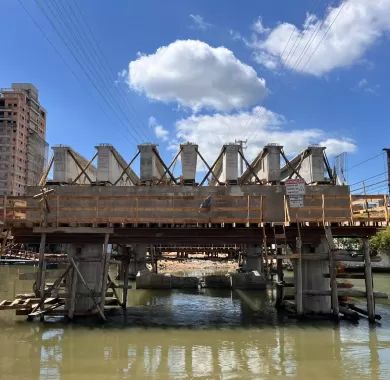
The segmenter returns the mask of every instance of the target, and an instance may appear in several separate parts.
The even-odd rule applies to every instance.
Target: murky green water
[[[279,379],[287,377],[305,379],[390,379],[390,302],[377,304],[377,311],[383,318],[380,326],[370,329],[366,320],[361,320],[357,326],[345,321],[338,326],[328,322],[297,323],[277,315],[271,305],[272,293],[223,291],[192,292],[131,290],[129,295],[130,309],[125,319],[120,312],[109,315],[110,321],[104,325],[97,323],[79,323],[75,325],[56,323],[27,323],[23,317],[15,317],[13,312],[0,312],[0,379],[207,379]],[[31,283],[16,281],[17,271],[26,271],[26,268],[0,267],[0,299],[10,297],[17,293],[30,290]],[[390,292],[390,275],[375,275],[376,290]]]

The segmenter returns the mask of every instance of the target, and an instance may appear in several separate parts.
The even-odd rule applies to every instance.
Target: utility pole
[[[388,182],[388,192],[390,196],[390,148],[385,148],[383,149],[387,154],[387,166]]]
[[[240,145],[240,151],[243,156],[244,154],[243,150],[246,149],[247,140],[235,140],[235,143]],[[240,176],[242,175],[244,171],[243,166],[244,168],[244,161],[242,157],[240,157]]]

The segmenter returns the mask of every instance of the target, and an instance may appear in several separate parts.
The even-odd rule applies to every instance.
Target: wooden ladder
[[[333,316],[337,321],[339,318],[339,311],[340,313],[339,306],[338,296],[337,281],[337,271],[335,258],[334,256],[337,249],[334,243],[332,232],[330,227],[324,224],[325,236],[329,249],[328,248],[329,262],[329,274],[330,280],[331,300],[331,304]]]
[[[277,232],[277,228],[275,228],[280,226],[274,224],[273,227],[274,238],[274,242],[275,248],[274,253],[276,260],[277,265],[276,269],[277,275],[277,281],[276,286],[277,284],[276,302],[276,306],[280,306],[283,302],[284,298],[284,288],[286,285],[284,280],[283,265],[283,256],[287,256],[287,240],[285,228],[284,223],[282,226],[283,230]]]

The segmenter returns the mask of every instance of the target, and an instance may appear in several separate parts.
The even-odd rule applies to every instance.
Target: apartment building
[[[24,195],[27,186],[34,185],[38,183],[44,169],[47,157],[48,145],[45,140],[46,128],[46,111],[39,102],[37,88],[31,84],[27,83],[13,83],[10,89],[0,89],[0,195]]]

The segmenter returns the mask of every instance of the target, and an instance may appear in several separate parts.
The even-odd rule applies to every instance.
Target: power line
[[[111,84],[115,82],[116,78],[112,75],[114,71],[107,58],[100,46],[99,42],[97,41],[84,13],[81,7],[79,6],[78,1],[73,0],[73,3],[77,9],[77,11],[74,10],[71,3],[67,2],[69,8],[73,14],[73,15],[76,20],[80,14],[79,23],[81,26],[85,26],[86,32],[86,36],[90,35],[91,44],[90,44],[95,51],[98,58],[98,61],[110,78]],[[140,126],[144,126],[144,122],[140,120],[138,114],[129,98],[129,93],[121,87],[117,87],[118,91],[121,92],[121,98],[130,109],[136,121]],[[144,131],[144,128],[141,129]]]
[[[384,179],[386,180],[379,181],[375,183],[368,185],[366,185],[362,187],[352,190],[351,191],[355,192],[357,191],[364,190],[366,189],[374,186],[380,184],[387,182],[387,183],[389,182],[388,179]]]
[[[316,26],[313,30],[313,32],[307,41],[299,56],[295,62],[294,67],[293,69],[297,70],[299,66],[299,65],[312,44],[315,40],[319,32],[322,28],[326,19],[325,15],[321,21],[317,22]],[[320,1],[318,5],[318,11],[320,6],[320,5]]]
[[[81,59],[75,53],[71,47],[68,41],[66,40],[57,26],[51,19],[46,10],[37,0],[34,1],[38,6],[43,14],[65,46],[72,56],[90,83],[100,96],[113,112],[122,126],[122,121],[118,116],[117,112],[111,102],[107,98],[103,91],[96,83],[93,79],[93,75],[90,70],[87,69],[83,64]],[[129,132],[136,141],[137,139],[129,130]]]
[[[315,47],[305,64],[303,65],[302,69],[305,69],[310,62],[313,56],[317,51],[322,42],[324,41],[328,34],[330,30],[338,18],[345,5],[347,2],[348,1],[344,0],[335,16],[324,33],[322,38]]]
[[[369,161],[374,159],[382,155],[384,153],[382,152],[378,154],[362,161],[356,164],[349,168],[348,167],[348,171],[364,164]]]
[[[83,33],[79,31],[78,25],[70,18],[65,8],[59,5],[56,0],[47,4],[52,6],[47,8],[53,18],[57,19],[57,24],[55,28],[48,14],[42,6],[36,1],[36,2],[51,24],[53,28],[59,36],[75,60],[82,66],[83,71],[88,78],[93,81],[93,85],[104,98],[109,106],[116,114],[117,119],[123,118],[125,121],[124,126],[136,141],[143,138],[137,129],[133,128],[131,125],[132,122],[120,104],[115,98],[111,84],[99,68],[100,58],[95,59],[89,48],[90,44],[83,37]],[[130,126],[126,123],[130,121]],[[60,29],[62,25],[62,34]],[[94,81],[95,77],[98,81]]]
[[[375,178],[376,178],[387,173],[386,171],[384,172],[383,172],[379,174],[366,178],[349,185],[349,186],[353,186],[369,180]]]
[[[65,58],[61,52],[52,41],[48,36],[44,29],[41,26],[36,20],[29,10],[26,8],[22,1],[23,0],[18,0],[19,3],[22,8],[31,20],[35,26],[41,33],[45,39],[53,49],[60,58],[64,64],[79,83],[81,80],[80,76],[78,75],[68,63]],[[109,120],[111,119],[108,114],[103,107],[101,109],[104,114],[108,119]],[[129,140],[126,134],[125,138],[131,143],[131,140]]]
[[[296,41],[295,40],[296,43],[294,44],[295,48],[293,47],[290,51],[285,61],[284,62],[284,63],[286,66],[289,60],[289,58],[290,56],[292,60],[294,57],[295,53],[303,40],[303,39],[305,35],[305,29],[302,29],[302,31],[299,31],[298,34]],[[315,12],[316,14],[319,10],[320,6],[320,0],[318,0],[317,6]],[[293,64],[291,68],[293,69],[294,65]],[[299,44],[298,42],[299,40]]]

